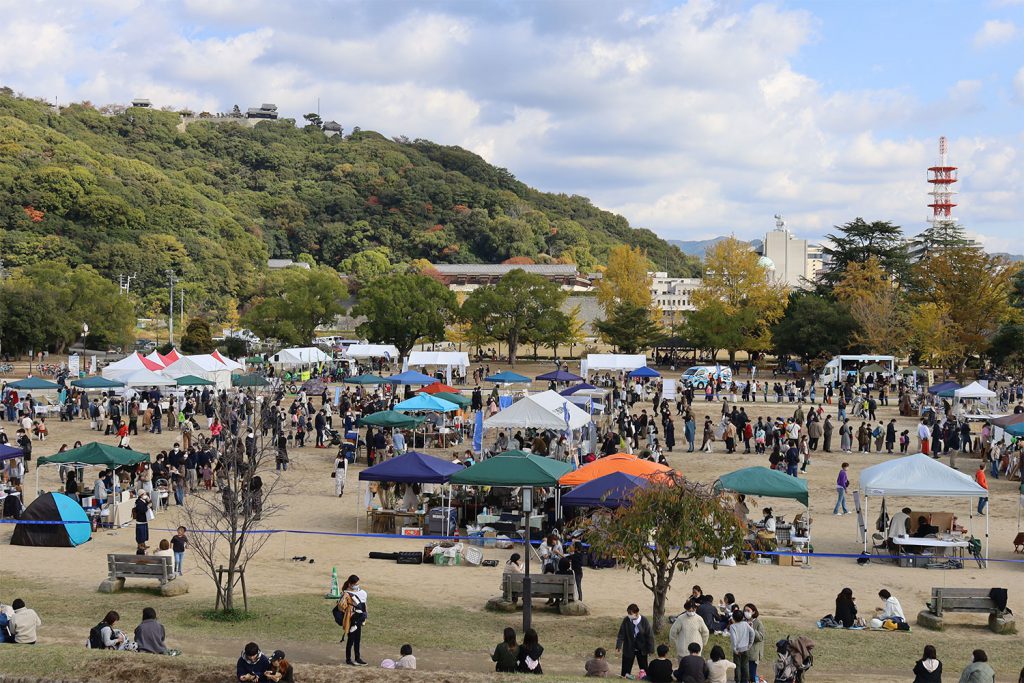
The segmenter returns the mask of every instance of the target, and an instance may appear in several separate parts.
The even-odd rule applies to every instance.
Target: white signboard
[[[663,398],[667,400],[675,399],[677,395],[677,389],[676,380],[669,378],[665,378],[662,383],[663,389]]]
[[[69,375],[72,379],[76,379],[79,377],[80,371],[81,360],[78,354],[69,355],[68,364]]]

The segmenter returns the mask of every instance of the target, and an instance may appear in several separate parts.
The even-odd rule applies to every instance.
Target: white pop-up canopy
[[[989,492],[970,477],[925,454],[919,453],[888,461],[864,469],[860,474],[859,481],[861,493],[865,500],[863,515],[867,519],[867,497],[872,496],[895,497],[932,497],[989,498]],[[991,500],[986,508],[986,559],[988,554],[989,521]]]
[[[996,397],[997,393],[988,389],[977,381],[954,391],[954,398],[959,399],[987,399]]]
[[[333,359],[320,349],[316,347],[298,347],[283,349],[269,358],[269,363],[286,366],[307,365],[324,362],[329,362]]]
[[[102,369],[101,374],[104,378],[121,381],[121,376],[140,370],[153,371],[158,371],[162,370],[164,366],[160,363],[149,359],[136,352],[116,362],[109,364]]]
[[[388,344],[351,344],[345,351],[344,356],[351,358],[360,359],[382,357],[386,358],[391,361],[396,361],[399,357],[399,353],[396,346]]]
[[[470,365],[468,353],[449,351],[445,352],[425,351],[413,351],[409,353],[408,362],[409,367],[432,366],[460,367],[465,368]]]
[[[579,429],[591,422],[591,416],[585,411],[565,397],[552,390],[549,390],[529,396],[527,400],[536,402],[562,420],[562,429],[565,427],[565,413],[567,409],[569,416],[569,428],[573,430]]]
[[[586,358],[581,361],[581,373],[585,379],[590,371],[605,370],[615,370],[630,371],[647,365],[647,360],[645,354],[588,354]]]
[[[565,421],[563,417],[557,416],[545,407],[527,397],[516,402],[511,406],[484,420],[484,429],[509,429],[533,427],[539,429],[565,430]]]
[[[175,379],[189,375],[199,377],[214,382],[218,389],[228,389],[231,385],[231,371],[225,364],[209,354],[182,356],[163,371],[164,376]]]
[[[158,373],[144,369],[140,369],[130,372],[121,374],[117,377],[117,381],[124,383],[127,387],[172,386],[176,386],[175,380]]]

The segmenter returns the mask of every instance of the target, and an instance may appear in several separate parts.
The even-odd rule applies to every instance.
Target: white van
[[[733,378],[731,368],[724,366],[694,366],[687,369],[682,375],[681,380],[684,385],[697,389],[702,389],[706,387],[710,381],[721,379],[723,383],[727,384],[731,383]]]

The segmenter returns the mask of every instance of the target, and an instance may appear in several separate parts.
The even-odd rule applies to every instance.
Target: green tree
[[[455,294],[431,277],[414,273],[390,274],[374,280],[373,286],[363,288],[359,291],[357,304],[352,310],[352,316],[366,316],[367,320],[358,326],[356,333],[374,342],[384,342],[393,344],[404,358],[421,338],[435,341],[444,338],[446,325],[455,319],[458,309]]]
[[[660,325],[654,320],[650,309],[640,306],[628,301],[624,301],[615,305],[607,319],[595,321],[595,327],[605,342],[616,347],[621,353],[635,353],[655,345],[663,335]]]
[[[180,340],[181,347],[184,352],[190,354],[208,354],[216,348],[212,338],[209,322],[203,318],[199,317],[194,317],[189,319],[184,333]]]
[[[744,533],[734,512],[731,498],[715,492],[710,486],[686,480],[675,471],[652,481],[648,486],[636,489],[629,504],[612,511],[602,510],[584,517],[579,526],[592,550],[600,555],[616,557],[623,566],[640,574],[643,584],[653,595],[653,626],[656,633],[664,629],[668,594],[676,571],[687,572],[695,568],[703,557],[722,557],[724,552],[739,553]]]
[[[1024,324],[1016,323],[1008,323],[1001,326],[992,339],[989,353],[993,361],[998,365],[1008,370],[1019,371],[1024,365]]]
[[[859,217],[841,226],[836,226],[836,233],[827,235],[827,241],[823,251],[828,258],[829,265],[820,276],[822,287],[830,288],[841,282],[850,264],[864,263],[873,255],[891,280],[901,284],[907,282],[909,274],[909,264],[902,228],[887,221],[874,221],[869,223]]]
[[[276,339],[285,344],[307,345],[312,342],[317,327],[331,322],[345,311],[343,303],[347,296],[347,291],[337,272],[325,265],[309,269],[293,267],[270,272],[259,286],[253,305],[246,311],[242,318],[243,324],[261,337]]]
[[[353,279],[358,286],[362,287],[392,271],[393,267],[390,258],[390,253],[388,249],[383,247],[378,247],[359,252],[341,261],[338,267],[339,271]]]
[[[648,274],[650,263],[645,253],[638,248],[632,248],[627,245],[620,245],[609,251],[608,264],[597,284],[597,297],[607,316],[611,316],[616,307],[621,303],[627,303],[635,307],[652,308],[651,278]]]
[[[853,345],[856,324],[845,305],[815,293],[802,290],[791,292],[785,314],[772,328],[772,341],[777,353],[797,356],[806,362],[816,359],[832,357],[847,350]]]
[[[557,285],[538,275],[530,274],[518,268],[507,273],[497,284],[477,288],[467,297],[461,308],[462,318],[469,323],[475,339],[496,339],[504,342],[508,345],[510,365],[515,366],[518,347],[527,334],[527,330],[546,317],[557,315],[566,295]]]

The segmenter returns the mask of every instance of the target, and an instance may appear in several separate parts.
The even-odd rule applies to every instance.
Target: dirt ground
[[[984,570],[967,561],[963,570],[933,571],[876,564],[859,566],[851,559],[816,558],[806,568],[750,565],[715,570],[703,564],[687,575],[676,575],[669,609],[679,611],[692,583],[717,596],[732,591],[739,602],[755,602],[762,614],[813,635],[815,619],[833,611],[834,598],[843,586],[852,587],[863,615],[879,603],[875,593],[884,586],[900,599],[911,622],[934,586],[1009,586],[1011,607],[1023,609],[1016,591],[1024,568],[1020,564],[994,563]],[[510,551],[485,550],[485,557],[500,560],[496,568],[406,566],[367,558],[369,551],[422,550],[422,540],[282,533],[273,536],[261,555],[250,564],[246,577],[251,596],[281,592],[322,594],[328,587],[332,566],[343,576],[359,574],[372,602],[374,594],[404,598],[431,610],[454,604],[481,611],[487,599],[498,593],[502,565]],[[331,472],[335,450],[292,449],[284,512],[268,522],[270,528],[355,534],[358,517],[360,532],[365,532],[365,508],[357,479],[361,464],[350,469],[345,497],[335,497]],[[69,593],[94,591],[106,573],[106,553],[135,551],[133,527],[98,532],[90,543],[76,549],[28,548],[7,545],[14,526],[3,524],[0,528],[0,599],[9,602],[2,575],[45,581]],[[860,470],[894,456],[871,454],[814,453],[809,472],[813,548],[820,553],[859,553],[856,515],[833,516],[834,484],[840,462],[849,461],[853,490]],[[618,621],[627,603],[636,602],[648,613],[652,599],[637,576],[621,570],[585,571],[584,592],[591,614]],[[726,454],[720,442],[713,453],[684,453],[683,429],[677,417],[676,434],[682,446],[667,455],[669,462],[690,478],[706,482],[741,467],[766,464],[766,456]],[[991,556],[995,559],[1014,559],[1011,542],[1017,530],[1018,482],[991,479]],[[116,439],[89,431],[87,420],[65,423],[49,420],[50,438],[35,444],[34,457],[55,452],[63,442]],[[478,655],[462,657],[450,650],[439,656],[418,652],[422,668],[448,669],[453,660],[468,670],[487,671],[491,666]],[[903,502],[918,510],[952,511],[964,522],[977,502],[931,498]],[[295,644],[299,661],[326,664],[338,661],[337,644]],[[179,634],[198,652],[235,657],[241,644]],[[179,511],[173,506],[150,523],[152,546],[180,522]],[[189,557],[185,562],[192,595],[208,596],[212,604],[213,587]],[[173,445],[174,434],[133,436],[132,448],[153,453]],[[751,500],[752,517],[765,504],[790,520],[803,508],[792,500]],[[751,417],[792,415],[794,404],[743,404]],[[897,416],[899,429],[914,429],[914,420],[898,417],[895,406],[880,409],[879,420]],[[76,642],[81,633],[40,631],[48,642]],[[56,490],[55,468],[42,468],[41,490]],[[696,403],[698,426],[706,412],[717,420],[720,407]],[[531,376],[551,369],[548,364],[515,368]],[[31,500],[36,478],[35,462],[27,478],[26,495]],[[978,461],[961,458],[960,469],[971,473]],[[870,528],[879,510],[874,501],[867,520]],[[314,558],[315,564],[292,562],[294,555]],[[984,521],[975,517],[975,534],[984,534]],[[579,665],[565,662],[566,670],[552,673],[576,673]],[[451,650],[458,650],[459,634],[451,633]],[[592,645],[612,648],[615,643],[605,642]],[[376,657],[372,643],[368,643],[368,654]],[[906,653],[910,663],[919,654]]]

